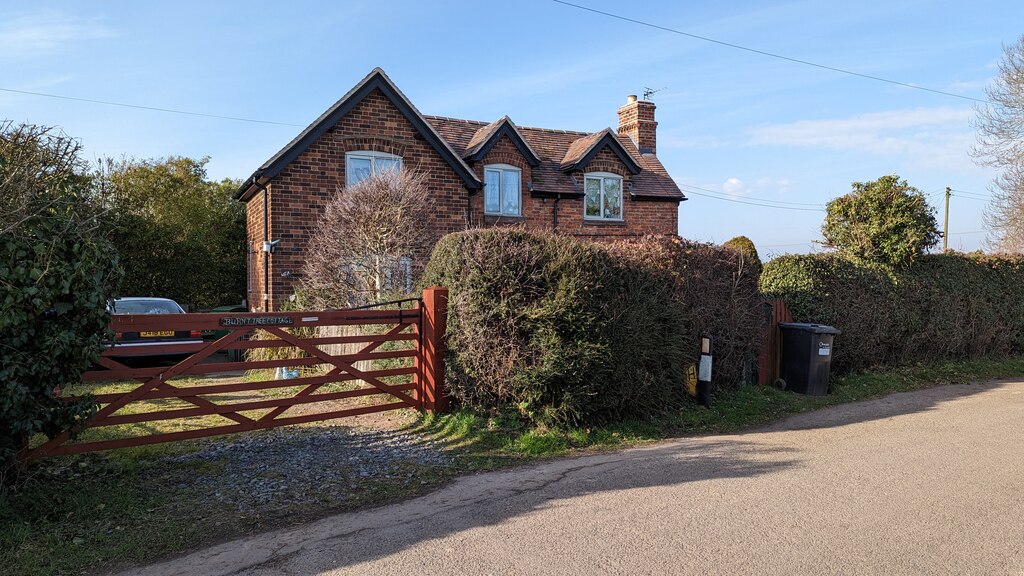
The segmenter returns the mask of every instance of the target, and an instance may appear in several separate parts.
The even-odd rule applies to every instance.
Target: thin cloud
[[[938,107],[887,111],[862,114],[846,118],[819,120],[808,120],[756,127],[750,130],[750,144],[759,145],[851,151],[890,156],[905,163],[927,167],[955,167],[969,172],[976,168],[967,153],[975,137],[969,123],[975,113],[969,108]]]
[[[756,180],[755,183],[758,189],[772,189],[781,194],[786,194],[793,191],[794,186],[794,182],[787,178],[783,178],[779,179],[770,177],[761,177]]]
[[[65,51],[78,42],[108,38],[113,36],[113,32],[98,19],[80,19],[60,12],[46,11],[9,19],[0,24],[0,46],[5,47],[0,53],[0,59],[12,60],[56,54]]]

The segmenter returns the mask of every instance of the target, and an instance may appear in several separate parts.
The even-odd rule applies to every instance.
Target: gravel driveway
[[[224,438],[212,443],[199,451],[165,459],[168,464],[191,463],[198,472],[177,486],[178,490],[197,490],[214,501],[231,505],[242,513],[271,515],[282,507],[331,506],[344,501],[368,482],[392,480],[418,484],[416,473],[424,467],[445,466],[450,460],[437,445],[419,436],[398,431],[340,427],[295,428],[291,427]],[[159,471],[163,466],[153,467]]]

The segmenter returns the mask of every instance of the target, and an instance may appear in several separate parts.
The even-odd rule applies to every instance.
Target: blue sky
[[[491,121],[507,114],[519,125],[594,131],[617,124],[616,110],[630,94],[657,87],[659,158],[692,199],[680,205],[680,233],[690,239],[721,242],[741,233],[750,236],[764,255],[815,250],[825,201],[849,191],[851,182],[897,173],[928,194],[941,224],[944,187],[986,196],[993,171],[976,166],[967,152],[974,140],[972,101],[887,84],[759,55],[602,16],[548,0],[397,2],[180,2],[3,2],[0,8],[0,88],[279,122],[296,126],[243,122],[110,106],[0,91],[0,118],[57,126],[83,142],[88,157],[210,156],[209,175],[243,179],[376,66],[381,66],[423,113]],[[975,98],[984,98],[983,88],[994,76],[1002,47],[1024,34],[1024,2],[644,2],[573,0],[582,5],[733,44]],[[972,250],[984,245],[982,230],[985,202],[954,193],[950,219],[951,247]],[[788,210],[739,202],[809,209]]]

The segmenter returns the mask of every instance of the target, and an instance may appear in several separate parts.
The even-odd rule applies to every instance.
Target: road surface
[[[580,574],[1024,574],[1024,382],[942,387],[822,410],[744,434],[672,440],[647,448],[548,462],[531,467],[466,477],[429,495],[387,507],[332,517],[310,524],[234,541],[129,573],[146,575],[395,574]]]

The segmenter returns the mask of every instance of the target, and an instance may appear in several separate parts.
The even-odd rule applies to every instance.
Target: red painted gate
[[[411,308],[359,309],[296,312],[139,315],[114,316],[110,328],[116,332],[220,331],[223,335],[210,342],[152,344],[144,347],[114,346],[103,351],[98,368],[83,374],[83,381],[134,380],[141,383],[126,393],[97,395],[100,408],[84,428],[93,428],[213,415],[224,417],[224,425],[122,438],[69,443],[67,432],[27,452],[28,459],[220,435],[403,408],[434,411],[445,411],[443,346],[447,309],[447,288],[434,287],[427,289]],[[321,373],[294,378],[180,385],[174,377],[234,371],[323,366]],[[300,352],[299,357],[229,362],[203,362],[219,351],[285,348]],[[285,413],[293,407],[378,395],[385,401],[290,415]],[[178,399],[191,407],[118,414],[126,405],[156,399]],[[131,367],[131,358],[169,353],[185,357],[171,366]],[[230,393],[300,388],[287,396],[231,402]],[[324,326],[356,326],[360,334],[339,336],[317,336],[315,328]],[[325,346],[360,345],[356,352],[330,353]],[[345,382],[349,389],[323,392],[323,386]],[[372,367],[360,369],[355,365],[369,361]],[[372,366],[386,360],[387,367]]]

